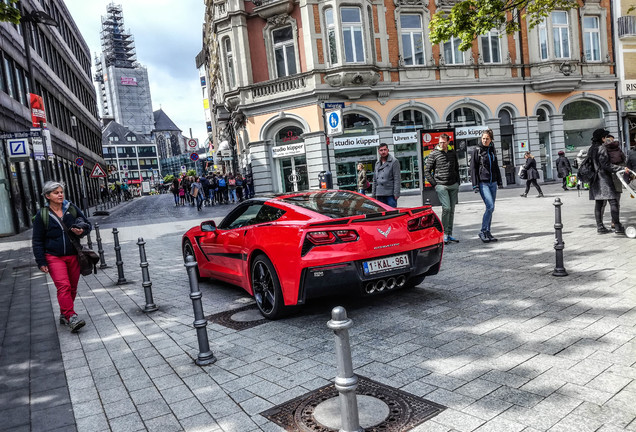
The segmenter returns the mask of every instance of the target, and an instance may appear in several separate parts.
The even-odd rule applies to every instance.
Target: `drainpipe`
[[[528,146],[528,151],[531,151],[529,129],[529,123],[527,101],[526,77],[525,70],[525,62],[523,48],[523,40],[521,26],[522,23],[521,18],[521,14],[519,10],[517,12],[517,18],[519,25],[519,30],[520,56],[521,65],[522,65],[521,71],[521,75],[523,83],[523,91],[524,113],[526,120],[526,134]]]
[[[624,151],[629,150],[629,130],[626,124],[622,129],[621,121],[623,121],[622,102],[618,86],[619,86],[617,58],[616,52],[619,42],[615,36],[614,13],[614,8],[616,4],[615,0],[610,0],[610,24],[611,44],[607,44],[613,47],[612,52],[612,60],[614,64],[614,72],[617,79],[615,83],[615,98],[617,109],[617,115],[618,135],[623,137],[622,141],[623,149]]]

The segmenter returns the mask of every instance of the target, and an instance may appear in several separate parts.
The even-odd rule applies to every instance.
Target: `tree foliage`
[[[454,37],[461,40],[459,48],[462,52],[471,48],[473,41],[480,35],[485,34],[494,29],[498,29],[503,33],[512,34],[520,30],[519,13],[531,29],[538,25],[554,10],[568,10],[579,6],[575,0],[461,0],[456,3],[448,14],[445,10],[440,10],[434,14],[429,25],[431,43],[438,44],[449,40]]]
[[[18,0],[8,0],[8,4],[3,1],[0,1],[0,22],[10,22],[17,25],[20,21],[21,16],[19,11],[14,5]]]
[[[175,176],[171,174],[169,174],[165,176],[163,180],[164,180],[164,183],[172,183],[174,180]]]

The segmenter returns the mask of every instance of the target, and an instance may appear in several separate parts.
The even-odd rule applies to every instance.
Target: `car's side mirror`
[[[215,222],[212,220],[208,220],[210,221],[205,221],[200,224],[200,228],[202,232],[214,232],[217,230]]]

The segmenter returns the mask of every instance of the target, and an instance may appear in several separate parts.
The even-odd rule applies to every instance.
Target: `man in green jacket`
[[[439,143],[427,158],[425,170],[424,171],[426,179],[434,187],[442,206],[442,223],[444,230],[444,240],[445,244],[452,242],[456,243],[460,241],[452,236],[455,206],[458,201],[458,195],[460,178],[458,157],[453,147],[449,147],[450,137],[446,134],[439,135]]]

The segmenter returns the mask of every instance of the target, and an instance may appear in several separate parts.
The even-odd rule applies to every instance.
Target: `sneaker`
[[[540,193],[540,194],[535,197],[538,198],[544,197],[543,193]]]
[[[448,244],[449,242],[449,237],[446,235],[444,235],[444,240],[443,238],[444,244]]]
[[[494,237],[489,230],[485,232],[485,233],[488,238],[491,242],[495,242],[499,240],[495,238]]]
[[[520,193],[520,196],[525,198],[526,196],[527,198],[527,194],[526,193],[522,193],[521,195]]]
[[[71,330],[72,333],[75,333],[85,325],[85,321],[80,319],[77,315],[73,315],[69,320],[69,326]]]
[[[455,243],[459,243],[459,240],[455,238],[450,235],[447,237],[447,241]]]
[[[62,325],[69,325],[69,321],[64,315],[60,315],[59,318],[59,323]]]
[[[619,224],[615,226],[615,231],[614,229],[615,234],[620,235],[625,235],[625,230],[622,224]]]
[[[597,226],[597,233],[600,234],[607,234],[611,232],[610,230],[605,227],[606,226],[602,225],[603,224]]]
[[[481,242],[487,243],[491,241],[490,239],[485,232],[484,233],[483,231],[479,233],[479,238],[483,241]]]

